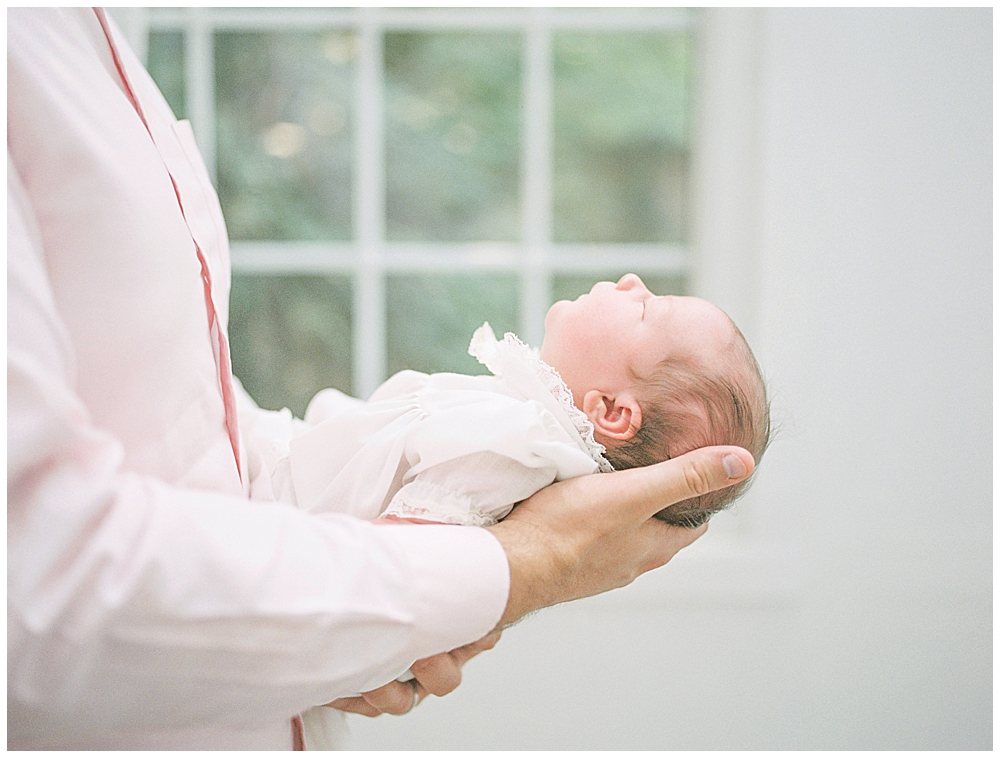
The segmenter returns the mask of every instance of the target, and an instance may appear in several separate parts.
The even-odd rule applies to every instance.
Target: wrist
[[[500,543],[506,555],[510,574],[510,580],[507,604],[497,628],[501,629],[514,623],[531,612],[571,599],[566,593],[566,577],[572,574],[567,551],[559,549],[550,535],[546,534],[544,530],[525,520],[508,520],[487,528]]]

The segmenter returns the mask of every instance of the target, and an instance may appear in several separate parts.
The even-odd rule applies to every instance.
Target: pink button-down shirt
[[[503,550],[485,530],[455,527],[379,527],[336,514],[313,516],[285,506],[246,500],[246,448],[254,442],[240,424],[258,412],[230,379],[225,335],[229,280],[228,246],[220,208],[186,122],[177,122],[150,78],[110,25],[91,9],[10,9],[8,15],[8,734],[10,747],[143,748],[289,748],[289,718],[310,706],[387,682],[416,659],[473,641],[494,626],[503,611],[509,578]]]

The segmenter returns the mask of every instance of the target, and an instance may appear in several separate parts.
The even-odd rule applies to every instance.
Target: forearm
[[[495,625],[503,605],[506,565],[491,539],[478,531],[440,527],[380,529],[346,517],[317,518],[280,506],[259,506],[196,492],[184,492],[126,475],[87,503],[27,501],[15,492],[15,518],[9,533],[9,691],[14,711],[31,713],[41,702],[49,729],[61,720],[76,725],[152,727],[205,722],[236,722],[288,715],[310,705],[383,684],[416,659],[478,639]]]

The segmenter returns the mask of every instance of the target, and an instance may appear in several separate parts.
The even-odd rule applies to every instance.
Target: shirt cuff
[[[454,649],[478,640],[494,629],[500,620],[506,607],[510,584],[510,574],[505,552],[497,539],[487,529],[449,525],[384,525],[377,528],[385,531],[398,551],[406,555],[413,580],[413,607],[416,621],[412,644],[417,659]]]

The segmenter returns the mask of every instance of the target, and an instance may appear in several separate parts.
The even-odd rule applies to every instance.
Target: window
[[[232,240],[233,278],[230,325],[234,371],[262,407],[289,407],[300,415],[315,390],[331,385],[365,398],[388,375],[403,368],[474,373],[483,369],[465,353],[471,333],[483,320],[539,345],[546,309],[557,299],[577,297],[595,282],[635,270],[657,294],[685,292],[688,285],[688,166],[693,14],[680,9],[188,9],[149,9],[148,67],[180,118],[190,118],[217,185]]]

